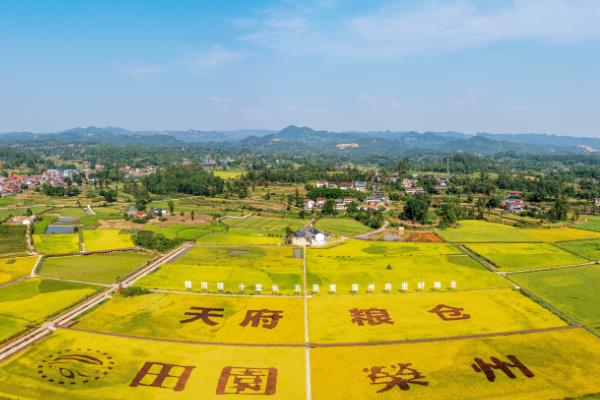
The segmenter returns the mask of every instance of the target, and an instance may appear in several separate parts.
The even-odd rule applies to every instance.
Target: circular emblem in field
[[[38,373],[41,379],[61,385],[66,385],[87,384],[99,380],[110,373],[113,369],[115,363],[112,357],[107,353],[98,350],[79,348],[73,348],[56,352],[45,357],[38,365]]]

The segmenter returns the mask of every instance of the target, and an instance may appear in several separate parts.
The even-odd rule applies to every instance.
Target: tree
[[[548,214],[548,218],[553,222],[562,221],[566,220],[569,208],[567,200],[561,196],[557,196],[553,205]]]
[[[406,201],[402,216],[405,219],[423,224],[427,223],[428,212],[431,201],[430,197],[426,195],[416,195],[414,196],[409,196]]]
[[[458,219],[459,210],[457,205],[455,199],[449,197],[442,205],[439,212],[440,220],[440,226],[446,226],[454,224]]]
[[[328,199],[323,207],[322,212],[323,214],[328,215],[335,215],[336,212],[335,207],[335,200],[331,199]]]
[[[175,204],[173,200],[169,200],[167,203],[167,204],[170,214],[173,214],[175,209]]]

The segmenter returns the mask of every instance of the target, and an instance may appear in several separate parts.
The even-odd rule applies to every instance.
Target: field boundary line
[[[39,255],[30,273],[30,277],[32,278],[36,277],[37,274],[36,273],[38,267],[43,258],[43,256],[41,255]]]
[[[310,357],[310,349],[309,345],[310,341],[309,335],[308,300],[307,263],[307,249],[304,245],[302,249],[303,253],[303,292],[304,314],[304,328],[305,362],[305,373],[306,395],[306,400],[311,400],[312,398],[311,366]]]
[[[594,261],[590,261],[590,262],[578,264],[572,264],[560,266],[540,268],[536,269],[523,270],[517,271],[497,271],[498,274],[503,276],[508,275],[523,273],[530,273],[546,271],[565,269],[583,267],[598,264],[600,262]]]
[[[92,334],[147,341],[175,343],[195,345],[205,345],[227,347],[247,347],[252,348],[256,347],[269,348],[287,347],[288,348],[305,348],[306,350],[318,348],[348,347],[379,346],[422,343],[454,341],[493,337],[501,337],[534,334],[539,333],[575,329],[583,329],[584,327],[577,325],[567,325],[545,328],[501,332],[476,334],[457,336],[411,339],[382,341],[364,342],[330,343],[251,343],[229,342],[220,342],[198,341],[182,339],[163,338],[139,336],[121,333],[105,332],[63,325],[56,327],[63,330],[80,332]]]
[[[71,283],[90,285],[93,285],[108,288],[114,286],[114,284],[109,284],[96,282],[79,280],[54,277],[47,276],[43,275],[37,275],[37,277],[42,279],[49,280],[66,282]]]

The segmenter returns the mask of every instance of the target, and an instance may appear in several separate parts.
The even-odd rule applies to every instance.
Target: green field
[[[35,278],[15,283],[0,290],[0,341],[4,340],[11,336],[39,323],[49,316],[71,306],[85,297],[94,293],[96,289],[92,286],[58,281],[39,279]]]
[[[154,224],[146,224],[143,229],[163,234],[166,237],[172,239],[177,238],[185,240],[196,240],[208,234],[213,233],[224,232],[225,228],[217,228],[216,226],[208,224],[172,224],[163,226]]]
[[[282,232],[276,231],[275,232],[258,230],[235,228],[230,228],[226,231],[218,231],[210,232],[200,236],[196,239],[197,243],[210,244],[252,244],[257,245],[262,244],[266,245],[271,244],[283,244],[283,239]]]
[[[587,221],[583,223],[576,226],[577,228],[589,230],[598,231],[600,232],[600,216],[589,216],[588,218],[587,216]]]
[[[240,228],[263,231],[282,231],[289,228],[295,231],[299,229],[308,222],[301,219],[269,217],[252,216],[244,219],[224,218],[222,222],[232,227]]]
[[[75,280],[97,283],[110,284],[115,283],[118,278],[122,278],[130,272],[138,268],[153,257],[146,253],[114,253],[112,254],[100,254],[84,256],[53,257],[46,259],[39,274],[44,277]]]
[[[447,241],[454,242],[524,242],[533,241],[535,240],[525,234],[523,230],[511,226],[483,221],[477,220],[460,220],[458,228],[450,228],[436,231],[441,237]]]
[[[33,243],[37,252],[44,254],[70,254],[79,253],[80,249],[79,240],[79,233],[72,233],[68,234],[33,234]]]
[[[97,215],[85,215],[81,217],[78,223],[82,225],[85,228],[93,228],[97,225],[100,220],[110,220],[119,219],[123,218],[124,211],[119,209],[115,207],[92,207],[92,209]]]
[[[22,226],[16,226],[0,225],[0,254],[20,253],[27,251],[27,244],[25,236],[26,227]]]
[[[254,285],[258,283],[262,284],[264,293],[271,293],[271,286],[274,282],[279,285],[281,293],[293,293],[295,284],[302,284],[302,258],[294,258],[293,247],[273,246],[197,246],[177,259],[163,266],[157,271],[141,279],[137,285],[152,288],[179,290],[184,290],[184,282],[190,279],[193,283],[193,290],[200,291],[200,282],[209,282],[209,291],[216,292],[216,282],[225,282],[225,292],[239,292],[239,283],[244,283],[247,287],[245,292],[250,293],[254,292]]]
[[[382,292],[385,283],[393,283],[393,291],[399,291],[402,282],[407,282],[409,286],[408,291],[412,292],[417,289],[417,283],[421,281],[426,282],[426,291],[432,290],[435,281],[440,281],[444,290],[449,290],[450,282],[455,281],[459,290],[504,287],[509,286],[503,279],[490,272],[473,259],[465,255],[456,255],[460,251],[453,246],[445,243],[399,243],[350,240],[341,244],[327,248],[307,248],[308,285],[321,284],[321,292],[327,293],[329,283],[336,284],[338,293],[350,293],[352,283],[360,284],[360,292],[365,292],[368,284],[376,284],[376,292]]]
[[[34,256],[32,257],[6,258],[0,259],[0,285],[29,275],[38,258]]]
[[[118,249],[129,248],[135,247],[135,246],[131,238],[131,234],[127,232],[114,229],[99,229],[97,230],[84,230],[83,234],[86,251],[98,251]]]
[[[568,251],[575,253],[592,261],[600,261],[600,240],[581,240],[583,241],[578,241],[560,242],[556,243],[557,246]]]
[[[345,218],[321,218],[315,223],[315,228],[334,235],[341,236],[352,237],[371,231],[372,229],[353,219]]]
[[[514,271],[534,269],[584,263],[588,260],[563,250],[551,244],[543,243],[469,243],[467,247],[493,263],[502,271]]]
[[[582,324],[600,334],[600,289],[600,265],[588,266],[510,275],[511,278],[522,286],[577,320]]]

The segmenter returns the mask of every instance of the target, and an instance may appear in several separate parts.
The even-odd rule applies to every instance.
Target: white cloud
[[[247,52],[242,50],[230,50],[225,48],[220,45],[216,45],[211,49],[205,52],[193,55],[189,58],[188,63],[194,71],[210,71],[219,69],[229,64],[232,64],[247,56]]]
[[[131,78],[137,80],[144,80],[153,78],[157,77],[164,72],[167,68],[163,66],[157,65],[136,65],[122,68],[122,73]]]
[[[564,42],[600,39],[600,0],[513,0],[500,3],[480,2],[472,0],[452,1],[422,1],[410,8],[394,3],[380,9],[352,16],[322,20],[319,7],[307,10],[298,7],[285,10],[266,10],[257,21],[250,24],[241,38],[259,45],[294,54],[318,54],[362,59],[377,58],[396,58],[415,54],[457,50],[511,40],[541,40],[549,42]]]

